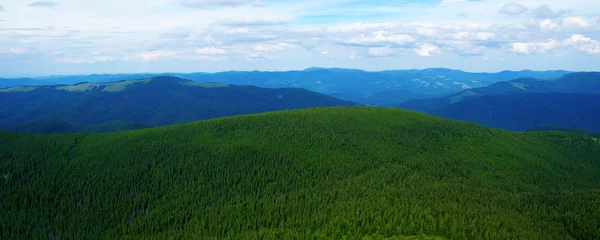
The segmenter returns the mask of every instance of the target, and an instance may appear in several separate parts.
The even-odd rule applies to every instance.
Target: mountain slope
[[[211,83],[199,83],[171,77],[157,77],[149,79],[104,83],[83,83],[75,85],[36,87],[25,87],[0,90],[0,127],[8,128],[13,125],[42,119],[53,118],[62,119],[68,123],[83,126],[99,124],[117,120],[152,126],[156,126],[187,122],[211,118],[261,112],[324,106],[352,106],[357,104],[302,89],[270,89],[247,86],[226,85]]]
[[[424,112],[432,112],[439,108],[466,100],[483,96],[493,96],[515,94],[538,93],[573,93],[600,94],[600,72],[580,72],[565,75],[561,77],[548,79],[525,78],[521,78],[505,82],[500,82],[489,85],[491,86],[470,89],[457,93],[434,99],[421,99],[411,100],[399,105],[402,108]]]
[[[405,236],[429,235],[452,239],[599,239],[600,234],[600,144],[597,139],[561,132],[514,133],[397,109],[343,107],[297,110],[232,117],[157,128],[105,134],[73,134],[39,135],[0,132],[0,239],[78,238],[175,239],[203,238],[254,239],[333,239],[348,238],[401,239]]]
[[[557,125],[567,129],[580,128],[590,131],[598,131],[600,127],[597,123],[600,119],[598,114],[600,107],[600,72],[583,72],[570,74],[554,79],[538,79],[526,78],[492,84],[487,87],[470,89],[462,92],[438,98],[429,99],[411,100],[399,105],[398,107],[432,114],[437,116],[473,122],[488,126],[521,131],[536,127],[541,127],[547,125]]]
[[[518,131],[524,131],[536,127],[551,125],[555,125],[570,129],[575,129],[579,128],[591,131],[600,131],[600,94],[562,94],[551,93],[547,94],[520,94],[493,96],[487,96],[463,101],[435,110],[432,114],[445,118],[468,121],[492,127]]]

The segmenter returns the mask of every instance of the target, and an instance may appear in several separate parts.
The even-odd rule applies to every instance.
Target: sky
[[[375,71],[393,69],[451,68],[475,72],[491,72],[522,69],[543,70],[600,71],[600,3],[596,0],[419,0],[305,0],[301,1],[279,0],[0,0],[0,77],[18,77],[102,73],[177,72],[212,72],[238,70],[284,71],[316,67],[330,67],[353,68]]]

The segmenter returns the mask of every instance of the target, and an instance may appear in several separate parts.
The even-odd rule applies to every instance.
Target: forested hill
[[[91,126],[114,121],[126,122],[139,125],[158,126],[226,116],[282,110],[326,106],[354,106],[358,104],[302,89],[287,88],[283,89],[271,89],[248,86],[229,85],[210,83],[199,83],[172,77],[156,77],[147,79],[102,83],[83,83],[72,85],[66,85],[35,87],[20,87],[0,89],[0,129],[47,129],[53,126],[65,126],[56,122],[63,121],[67,124],[77,125],[79,129],[87,129]],[[120,130],[122,126],[117,124],[115,129]],[[47,119],[60,119],[57,121],[47,121]],[[38,126],[41,124],[51,124],[48,126]]]
[[[598,139],[565,132],[509,132],[398,109],[339,107],[276,112],[208,120],[180,125],[105,134],[59,134],[41,135],[0,132],[0,239],[120,239],[401,239],[405,236],[425,236],[449,239],[600,239],[600,143]]]

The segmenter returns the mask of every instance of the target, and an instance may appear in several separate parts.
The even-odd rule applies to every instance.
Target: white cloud
[[[496,34],[491,32],[467,32],[461,31],[463,32],[458,32],[453,34],[452,37],[457,40],[476,40],[485,41],[490,40],[496,37]]]
[[[438,33],[437,30],[436,30],[432,28],[418,28],[416,34],[422,36],[432,37],[436,35]]]
[[[235,18],[220,19],[217,23],[222,26],[239,27],[266,26],[282,25],[287,23],[287,20],[282,17],[272,16],[263,17],[259,16],[245,16],[247,17]]]
[[[583,28],[587,27],[590,25],[585,18],[581,17],[567,17],[563,19],[562,18],[563,25],[572,26],[577,26]]]
[[[512,16],[520,15],[528,11],[528,8],[518,3],[507,3],[509,4],[505,4],[499,11],[499,13]]]
[[[541,29],[546,30],[551,30],[557,27],[559,25],[550,19],[546,19],[539,23]]]
[[[185,7],[196,8],[219,7],[236,7],[246,5],[258,5],[262,2],[255,0],[181,0],[181,5]]]
[[[368,55],[374,57],[383,57],[392,55],[394,51],[392,48],[388,47],[377,47],[373,48],[369,48],[368,51]]]
[[[419,56],[431,56],[434,54],[440,54],[438,47],[432,44],[421,44],[419,48],[414,50]]]
[[[9,48],[7,52],[9,53],[18,55],[26,53],[26,50],[22,48]]]
[[[553,39],[552,39],[545,42],[520,42],[512,43],[511,46],[510,51],[517,53],[529,55],[530,54],[542,54],[547,53],[547,52],[560,46],[559,42]]]
[[[595,40],[591,39],[579,34],[575,34],[570,37],[570,38],[565,40],[566,45],[575,47],[577,50],[586,52],[590,54],[594,54],[595,55],[600,54],[600,41]]]
[[[411,43],[415,41],[415,39],[409,35],[405,34],[395,34],[385,31],[377,31],[372,33],[372,36],[361,35],[360,38],[353,38],[342,43],[354,45],[369,46],[379,46],[391,44],[398,45],[404,45],[408,43]]]
[[[136,57],[141,60],[144,61],[154,61],[160,58],[175,57],[177,54],[173,51],[155,50],[157,51],[148,51],[136,54]]]
[[[320,54],[323,55],[330,55],[330,52],[326,51],[321,51]]]
[[[214,47],[204,47],[202,48],[196,49],[195,53],[197,54],[206,55],[219,55],[228,53],[223,49]]]
[[[541,19],[552,19],[560,17],[570,12],[568,11],[563,9],[561,10],[555,11],[551,9],[548,5],[540,5],[539,7],[533,10],[532,10],[531,14],[534,18]]]
[[[253,47],[254,50],[264,52],[276,51],[280,51],[290,49],[295,48],[295,46],[291,44],[285,43],[280,43],[282,42],[275,44],[258,44]]]
[[[57,5],[57,3],[53,1],[39,1],[26,5],[29,7],[33,7],[50,8],[55,8]]]

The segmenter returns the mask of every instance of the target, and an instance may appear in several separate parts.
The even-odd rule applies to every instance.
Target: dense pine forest
[[[335,107],[276,112],[208,120],[185,124],[115,133],[35,134],[0,132],[0,239],[362,239],[562,239],[600,239],[600,139],[574,133],[554,131],[516,133],[463,122],[443,119],[405,110],[361,107]]]

